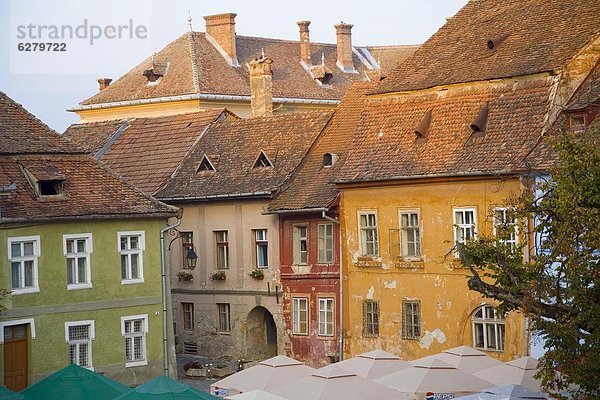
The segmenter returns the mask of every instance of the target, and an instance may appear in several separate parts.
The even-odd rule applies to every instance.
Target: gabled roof
[[[153,63],[150,57],[92,97],[79,103],[84,106],[106,103],[202,93],[207,94],[245,96],[250,95],[248,62],[261,55],[262,50],[273,62],[273,96],[275,101],[280,98],[323,100],[339,100],[353,82],[367,80],[364,72],[368,70],[366,63],[371,65],[379,56],[386,69],[390,69],[414,51],[416,46],[384,46],[375,48],[376,57],[369,58],[368,48],[359,48],[363,61],[354,53],[354,65],[359,73],[343,73],[336,65],[337,56],[335,44],[311,43],[311,57],[314,64],[320,64],[323,53],[325,57],[325,64],[333,73],[333,77],[327,86],[321,86],[314,80],[300,63],[300,45],[298,41],[280,40],[236,35],[237,55],[240,67],[232,67],[207,38],[204,32],[191,32],[181,36],[155,55],[154,59],[164,65],[168,64],[168,70],[158,84],[148,85],[148,79],[142,75]]]
[[[541,2],[537,0],[472,0],[465,6],[404,62],[400,64],[374,92],[378,93],[399,92],[455,83],[477,81],[555,71],[563,66],[600,33],[600,0],[549,0]],[[488,47],[488,41],[495,39],[498,43],[492,51]]]
[[[187,153],[198,140],[211,123],[226,118],[238,118],[222,108],[163,117],[136,118],[120,121],[74,124],[67,129],[64,136],[72,140],[84,144],[101,161],[132,184],[146,193],[151,194],[161,187],[176,169]]]
[[[156,193],[156,197],[165,200],[205,200],[223,198],[256,197],[270,197],[294,172],[315,140],[331,119],[332,112],[316,111],[219,122],[212,125],[197,143],[164,188]],[[264,168],[253,168],[259,151],[263,151],[272,163],[274,167]],[[216,171],[197,172],[198,167],[205,154],[209,157]]]
[[[339,192],[332,181],[336,174],[344,163],[358,125],[365,100],[365,91],[374,85],[369,83],[356,83],[346,94],[337,109],[331,123],[319,138],[309,153],[297,176],[293,180],[290,185],[281,192],[268,206],[268,211],[274,212],[289,211],[313,208],[329,208],[336,200]],[[325,153],[335,154],[337,159],[332,167],[323,167],[323,157]]]
[[[570,111],[580,110],[585,108],[594,104],[598,107],[600,107],[600,64],[599,62],[577,89],[565,107],[565,110]]]

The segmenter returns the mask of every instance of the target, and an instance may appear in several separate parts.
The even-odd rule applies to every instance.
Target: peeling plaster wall
[[[503,205],[507,197],[520,191],[519,179],[466,181],[448,183],[406,184],[402,185],[343,189],[341,200],[342,233],[344,269],[344,315],[345,359],[378,348],[397,354],[406,359],[415,359],[463,344],[473,346],[471,316],[478,306],[485,303],[495,305],[493,301],[483,299],[480,294],[469,290],[467,286],[468,273],[451,254],[445,257],[453,245],[453,207],[475,207],[477,211],[478,234],[492,234],[492,207]],[[421,221],[422,261],[405,261],[390,256],[389,229],[399,229],[399,209],[419,209]],[[365,263],[360,258],[357,212],[362,209],[377,210],[380,257]],[[505,352],[488,352],[493,356],[505,361],[525,355],[527,347],[523,316],[512,312],[506,319]],[[401,340],[402,318],[402,300],[421,300],[421,340]],[[363,322],[362,304],[367,298],[380,301],[380,325],[378,338],[364,338],[362,334]]]

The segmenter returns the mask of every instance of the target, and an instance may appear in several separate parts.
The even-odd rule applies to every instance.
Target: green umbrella
[[[0,400],[21,400],[26,398],[23,395],[16,393],[2,386],[0,386]]]
[[[129,392],[115,398],[114,400],[195,400],[199,399],[206,400],[221,400],[221,398],[212,395],[198,390],[180,382],[171,379],[163,375],[161,375],[156,378],[143,384]]]
[[[69,365],[20,392],[29,400],[45,399],[76,400],[86,399],[87,400],[111,400],[115,397],[131,390],[131,388],[84,368],[74,365]]]

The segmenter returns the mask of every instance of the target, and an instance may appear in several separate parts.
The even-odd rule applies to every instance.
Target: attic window
[[[41,196],[54,196],[63,194],[63,186],[64,180],[38,180],[38,186],[39,192]]]
[[[152,83],[157,81],[158,79],[162,77],[162,74],[155,72],[154,69],[147,69],[149,70],[145,70],[143,74],[148,80],[148,82]]]
[[[585,121],[586,123],[586,119],[584,114],[573,114],[569,115],[569,125],[572,130],[584,130],[586,126]]]
[[[337,160],[337,155],[332,153],[325,153],[323,156],[323,166],[326,167],[330,167],[334,165]]]
[[[214,167],[206,155],[204,155],[200,164],[198,168],[198,172],[205,171],[215,171],[215,169]]]
[[[261,151],[254,165],[254,168],[261,167],[272,167],[272,164],[265,154],[265,153]]]

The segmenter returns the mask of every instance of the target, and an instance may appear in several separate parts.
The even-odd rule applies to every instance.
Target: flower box
[[[261,280],[265,279],[264,278],[264,273],[262,270],[258,269],[253,269],[248,275],[254,279]]]
[[[179,282],[180,281],[193,281],[193,276],[191,272],[192,271],[184,270],[180,270],[177,274]]]
[[[225,271],[221,270],[217,270],[211,275],[211,279],[217,281],[222,280],[226,280],[226,276]]]

